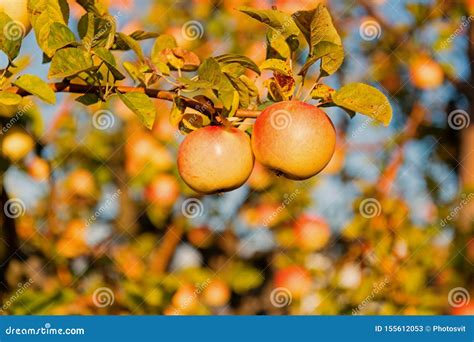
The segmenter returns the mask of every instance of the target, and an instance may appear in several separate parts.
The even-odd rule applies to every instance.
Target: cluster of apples
[[[204,284],[199,288],[191,284],[182,284],[173,295],[171,299],[171,304],[165,308],[164,313],[166,315],[196,314],[199,310],[200,303],[212,308],[217,308],[225,306],[229,301],[231,297],[231,290],[227,283],[218,278],[216,278]]]
[[[336,134],[335,129],[331,121],[324,111],[314,106],[298,101],[283,101],[267,107],[258,117],[255,122],[251,139],[246,133],[234,127],[216,126],[210,126],[199,129],[189,134],[180,145],[178,153],[178,170],[185,183],[195,191],[208,194],[233,190],[244,184],[251,174],[255,159],[262,165],[278,174],[293,180],[302,180],[307,179],[321,172],[330,161],[335,150],[336,144]]]

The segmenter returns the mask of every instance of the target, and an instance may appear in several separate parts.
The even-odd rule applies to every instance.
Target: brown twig
[[[179,98],[180,101],[187,107],[200,111],[206,111],[206,105],[201,102],[191,98],[180,96],[173,92],[164,90],[140,87],[120,86],[115,86],[112,90],[116,92],[125,93],[137,92],[144,93],[150,97],[158,99],[172,102]],[[48,84],[52,90],[57,93],[75,93],[79,94],[96,93],[105,90],[105,86],[94,86],[83,84],[77,84],[62,82]],[[235,116],[242,118],[256,118],[260,113],[261,111],[245,109],[238,109]],[[24,96],[31,95],[30,93],[20,88],[14,86],[6,89],[6,91]],[[216,111],[221,111],[223,107],[215,106]]]
[[[168,229],[164,235],[161,243],[152,261],[151,268],[155,274],[163,274],[166,270],[177,247],[181,240],[184,230],[181,223],[169,225]]]

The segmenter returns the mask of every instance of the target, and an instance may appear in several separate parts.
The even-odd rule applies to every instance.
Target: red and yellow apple
[[[290,179],[299,180],[307,179],[319,173],[330,161],[334,152],[336,143],[336,134],[333,124],[325,112],[314,106],[298,101],[284,101],[269,106],[260,114],[255,123],[252,135],[252,146],[256,160],[266,167]]]
[[[205,226],[200,226],[202,227],[197,227],[193,228],[187,232],[187,237],[190,243],[199,248],[206,248],[210,246],[213,242],[214,238],[212,230],[209,227]]]
[[[303,215],[298,218],[293,225],[293,229],[297,246],[306,251],[316,251],[320,250],[326,246],[329,240],[331,235],[331,231],[329,226],[326,221],[322,218],[318,216],[308,215]]]
[[[248,179],[247,183],[251,189],[258,191],[264,190],[270,186],[272,181],[272,177],[275,177],[267,169],[258,162],[255,162],[254,167],[250,176]]]
[[[287,289],[292,295],[294,299],[299,299],[311,289],[312,283],[311,275],[306,269],[301,266],[296,265],[292,265],[277,271],[276,273],[274,282],[275,288],[279,288],[279,287]]]
[[[145,189],[145,197],[148,201],[154,205],[165,207],[169,207],[173,205],[179,196],[180,192],[179,184],[174,176],[167,174],[158,174],[152,181]]]
[[[223,281],[219,279],[213,279],[205,289],[202,295],[202,299],[205,304],[212,307],[220,307],[226,305],[230,299],[231,293],[229,286]]]
[[[467,303],[467,304],[462,306],[453,308],[452,311],[452,315],[461,315],[474,316],[474,303]]]
[[[28,163],[27,167],[29,175],[34,179],[38,181],[43,181],[47,179],[50,173],[50,169],[49,165],[47,161],[41,158],[37,157],[35,157]]]
[[[32,137],[28,134],[22,130],[18,129],[10,129],[5,135],[2,142],[1,147],[1,151],[4,156],[12,161],[18,161],[24,157],[33,149],[34,145],[34,141]]]
[[[68,223],[66,229],[61,233],[60,238],[57,242],[57,254],[66,258],[75,258],[88,253],[89,248],[86,242],[86,227],[85,223],[81,220],[76,219]]]
[[[322,174],[333,175],[339,173],[342,169],[344,165],[345,159],[345,150],[344,146],[340,145],[336,145],[335,151],[330,161],[324,169],[323,168]]]
[[[96,193],[96,185],[95,180],[93,174],[89,171],[83,168],[79,168],[71,172],[68,176],[66,183],[67,190],[72,194],[83,197],[93,197]]]
[[[243,185],[250,175],[253,167],[254,160],[251,148],[250,140],[247,134],[236,128],[229,128],[218,126],[209,126],[194,131],[188,135],[180,145],[178,153],[178,169],[182,178],[187,185],[194,190],[201,193],[214,193],[233,190]]]
[[[176,308],[179,314],[184,313],[189,313],[193,311],[198,305],[198,292],[195,286],[188,284],[184,284],[180,286],[173,296],[171,300],[172,306]]]
[[[417,58],[411,63],[409,71],[411,81],[415,87],[426,90],[433,89],[438,87],[443,84],[444,78],[444,72],[441,66],[435,61],[429,57],[425,56],[422,56]]]

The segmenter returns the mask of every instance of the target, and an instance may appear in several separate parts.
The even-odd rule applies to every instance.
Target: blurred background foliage
[[[387,129],[359,115],[352,119],[339,109],[327,109],[340,138],[333,160],[323,173],[303,183],[278,178],[257,164],[245,187],[229,193],[200,197],[185,186],[177,174],[175,158],[181,135],[169,122],[170,104],[155,100],[159,115],[151,132],[145,129],[125,106],[113,101],[106,108],[114,115],[106,131],[94,127],[93,114],[102,108],[77,105],[71,95],[61,95],[55,107],[24,102],[25,113],[10,132],[27,133],[21,146],[32,146],[29,153],[2,159],[2,206],[10,198],[20,198],[27,208],[20,218],[3,217],[0,240],[2,313],[13,314],[429,314],[474,313],[468,298],[474,291],[473,195],[474,179],[474,126],[467,124],[460,129],[449,124],[449,114],[459,109],[471,115],[474,111],[473,73],[474,54],[473,1],[366,0],[362,1],[326,0],[347,52],[343,68],[329,81],[331,86],[360,81],[374,85],[389,96],[395,118]],[[191,50],[201,58],[230,52],[248,55],[259,65],[266,59],[265,27],[234,9],[244,5],[267,9],[273,6],[288,13],[317,6],[318,1],[257,0],[121,1],[108,3],[121,31],[127,33],[143,30],[174,35],[181,47]],[[27,36],[22,50],[24,71],[47,74],[32,33]],[[196,20],[202,28],[198,39],[188,40],[183,33],[184,24]],[[422,68],[431,60],[435,66],[425,72],[424,86],[417,85],[413,70]],[[453,289],[462,288],[463,305],[453,304]],[[72,22],[76,22],[83,12],[70,0]],[[309,73],[304,90],[308,92],[318,73]],[[308,51],[300,50],[298,60],[301,65]],[[263,77],[256,83],[263,90]],[[301,229],[310,231],[301,239]]]

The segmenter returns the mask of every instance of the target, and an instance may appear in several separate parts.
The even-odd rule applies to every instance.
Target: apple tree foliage
[[[355,201],[353,218],[334,234],[334,240],[320,253],[304,252],[294,243],[290,227],[292,220],[312,207],[311,186],[320,180],[293,182],[277,178],[265,171],[244,200],[235,207],[231,218],[219,212],[218,204],[226,195],[203,199],[180,183],[183,201],[195,201],[196,210],[205,212],[197,223],[181,212],[182,207],[154,206],[139,195],[158,173],[176,174],[173,157],[176,135],[165,138],[157,126],[165,119],[183,135],[205,126],[227,122],[251,132],[252,122],[261,110],[272,103],[287,100],[305,100],[322,108],[339,107],[353,118],[358,113],[386,126],[392,121],[392,107],[384,93],[371,85],[358,82],[345,82],[339,87],[330,86],[330,79],[347,75],[343,40],[329,10],[323,5],[291,12],[242,6],[237,9],[222,8],[219,16],[211,17],[212,9],[196,2],[187,14],[182,8],[175,13],[191,21],[196,15],[208,19],[210,30],[231,35],[231,41],[237,45],[246,44],[242,36],[258,39],[256,47],[265,51],[263,61],[256,63],[245,48],[231,49],[241,51],[215,54],[198,47],[180,46],[174,34],[162,27],[156,32],[138,29],[130,33],[120,32],[112,9],[98,0],[77,0],[81,15],[72,21],[67,0],[29,1],[28,10],[38,50],[48,68],[47,79],[23,71],[28,61],[20,53],[22,38],[13,39],[0,30],[0,48],[8,58],[8,66],[2,71],[0,105],[5,108],[21,106],[24,110],[17,120],[36,138],[35,153],[48,156],[50,168],[67,174],[79,166],[93,171],[96,183],[115,185],[120,210],[112,220],[113,233],[92,247],[74,234],[85,226],[70,224],[87,220],[86,228],[91,230],[100,218],[94,211],[104,205],[100,195],[104,186],[91,190],[92,195],[68,197],[61,192],[63,183],[57,174],[49,177],[49,191],[33,216],[27,212],[19,219],[4,218],[2,224],[16,230],[10,250],[16,257],[3,256],[2,280],[10,290],[1,299],[6,300],[18,290],[11,285],[29,278],[34,280],[6,310],[12,313],[213,313],[221,311],[203,302],[189,304],[202,295],[212,278],[224,279],[232,291],[229,313],[446,313],[446,294],[454,285],[469,282],[454,267],[444,268],[451,255],[449,249],[432,241],[440,235],[439,227],[432,223],[420,228],[410,217],[410,209],[405,199],[390,192],[403,158],[387,158],[381,162],[384,170],[375,182],[360,181],[361,196]],[[120,116],[125,125],[109,133],[97,130],[85,134],[80,124],[85,110],[70,103],[58,110],[57,131],[45,136],[38,107],[26,101],[33,97],[49,105],[56,105],[62,92],[75,94],[74,100],[94,112],[111,109],[113,113],[127,109],[134,113],[143,127],[139,127],[125,114]],[[312,292],[281,307],[271,301],[274,273],[292,264],[305,265],[314,279]],[[248,242],[232,228],[242,224],[261,229],[272,236],[272,248],[249,255],[241,253]],[[203,263],[174,271],[172,258],[181,248]],[[105,307],[93,302],[95,289],[106,288],[113,292],[114,301]],[[229,16],[246,22],[249,26],[234,34],[224,25]],[[366,199],[373,199],[379,207],[375,216],[360,209]],[[382,47],[387,52],[397,41],[399,32],[388,32]],[[180,302],[178,294],[185,284],[192,284],[191,299]],[[142,163],[137,162],[141,147],[156,154]],[[396,143],[405,145],[416,133],[398,136]],[[195,229],[219,220],[218,230]],[[2,174],[13,165],[9,160],[1,159]],[[5,27],[12,19],[1,13],[0,26]],[[169,4],[158,0],[154,6],[162,12]],[[13,116],[1,117],[2,128],[11,123]],[[67,113],[81,111],[76,120]],[[130,146],[138,138],[143,147]],[[56,146],[52,158],[47,145]],[[28,169],[26,164],[17,163],[16,168]],[[5,204],[8,199],[4,188],[2,194]],[[198,244],[200,233],[206,242]],[[411,108],[402,108],[406,112],[416,112]]]

